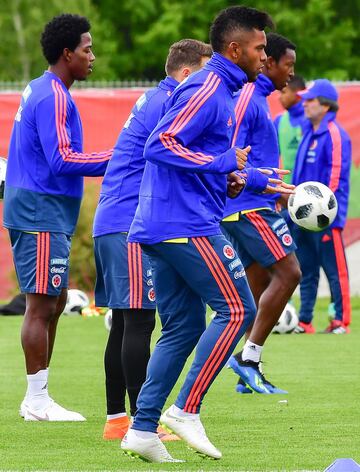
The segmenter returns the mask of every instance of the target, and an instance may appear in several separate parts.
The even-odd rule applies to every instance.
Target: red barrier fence
[[[80,111],[83,123],[85,151],[98,151],[112,147],[134,103],[143,91],[142,89],[122,89],[118,90],[98,89],[74,90],[73,95]],[[353,147],[353,159],[356,166],[360,166],[360,85],[346,85],[338,87],[340,109],[338,115],[338,120],[351,136]],[[6,156],[14,117],[19,105],[20,93],[0,93],[0,155]],[[271,96],[270,103],[272,114],[276,115],[281,109],[276,93]]]
[[[121,89],[117,90],[99,89],[87,89],[85,90],[74,90],[73,95],[81,114],[84,132],[84,147],[87,152],[104,150],[113,146],[122,127],[125,122],[134,103],[144,89]],[[353,148],[353,160],[356,166],[360,167],[360,85],[346,85],[338,87],[340,108],[338,115],[338,120],[351,136]],[[0,93],[0,156],[7,156],[8,145],[14,118],[19,105],[20,93]],[[9,276],[12,266],[11,253],[7,233],[0,228],[0,299],[5,298],[12,286]],[[345,235],[348,245],[360,238],[360,227],[359,220],[351,220],[346,230]],[[282,110],[277,97],[274,93],[270,101],[271,112],[274,116]],[[0,217],[2,222],[2,204],[0,204]]]

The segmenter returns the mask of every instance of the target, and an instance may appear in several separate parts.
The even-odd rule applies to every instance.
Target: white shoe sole
[[[31,410],[28,406],[22,403],[19,412],[25,421],[37,421],[60,422],[81,422],[86,421],[86,418],[81,415],[81,414],[64,409],[54,402],[53,402],[51,406],[46,409],[42,411]]]
[[[213,446],[209,439],[208,441],[214,449],[212,452],[208,451],[205,446],[198,445],[193,439],[187,437],[186,433],[183,432],[181,426],[181,422],[178,426],[176,423],[176,418],[172,419],[167,416],[167,411],[160,417],[160,423],[165,429],[174,434],[175,434],[185,441],[188,447],[204,458],[208,458],[216,460],[221,459],[222,453]]]

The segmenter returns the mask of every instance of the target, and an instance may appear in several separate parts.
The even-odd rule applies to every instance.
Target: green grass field
[[[289,390],[290,395],[240,395],[235,392],[236,377],[230,369],[223,369],[206,398],[202,411],[202,419],[210,438],[223,454],[223,459],[217,462],[201,458],[186,448],[183,442],[171,443],[168,447],[174,457],[185,459],[186,464],[148,464],[128,458],[121,453],[118,442],[106,442],[101,439],[105,411],[102,357],[107,335],[102,318],[63,317],[59,325],[58,336],[50,372],[50,393],[60,404],[80,412],[87,417],[87,423],[25,423],[18,415],[18,408],[25,390],[24,364],[19,339],[21,317],[0,317],[0,372],[1,376],[0,399],[0,471],[133,471],[137,470],[170,471],[276,471],[323,470],[337,458],[350,457],[360,463],[360,359],[359,352],[360,330],[360,298],[353,300],[353,321],[351,334],[343,336],[328,335],[271,335],[264,352],[265,372],[273,382]],[[315,325],[320,329],[326,325],[327,300],[320,301],[317,306]],[[179,389],[176,387],[170,403]],[[287,398],[288,404],[278,402]]]
[[[360,167],[356,167],[353,164],[351,171],[350,193],[349,204],[348,218],[360,218],[360,201],[359,197],[360,193]]]

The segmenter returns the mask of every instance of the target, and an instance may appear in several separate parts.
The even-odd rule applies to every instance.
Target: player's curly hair
[[[271,17],[265,12],[257,10],[257,9],[244,6],[232,6],[221,11],[215,19],[211,26],[209,36],[212,47],[215,52],[223,52],[226,46],[226,43],[231,41],[230,34],[236,30],[243,29],[250,31],[256,29],[263,31],[265,27],[274,28],[274,23]]]
[[[296,45],[289,40],[285,37],[279,34],[271,32],[266,35],[267,40],[267,44],[265,48],[265,53],[266,51],[267,56],[270,56],[278,63],[282,56],[286,54],[286,49],[296,50]]]
[[[63,52],[64,48],[74,51],[81,41],[81,36],[82,34],[90,31],[91,26],[89,20],[86,18],[78,15],[70,14],[62,14],[54,18],[46,24],[40,40],[41,45],[44,56],[50,65],[56,64]]]

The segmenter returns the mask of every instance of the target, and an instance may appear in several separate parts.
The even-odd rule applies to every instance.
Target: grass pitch
[[[219,461],[202,459],[186,448],[184,442],[168,443],[168,449],[174,457],[187,460],[185,464],[148,464],[129,458],[121,453],[118,442],[106,442],[101,439],[105,415],[103,353],[107,335],[102,318],[63,317],[59,323],[58,336],[50,372],[50,393],[61,405],[82,413],[87,417],[87,423],[47,423],[25,422],[18,416],[18,408],[25,391],[24,365],[19,336],[22,317],[0,317],[0,373],[1,377],[0,398],[0,470],[15,471],[132,471],[138,470],[168,471],[276,471],[323,470],[337,458],[350,457],[360,463],[360,299],[353,299],[353,315],[352,332],[348,335],[271,335],[264,350],[265,372],[270,380],[281,387],[289,390],[289,395],[240,395],[235,392],[236,376],[230,369],[224,369],[206,397],[202,411],[202,419],[210,438],[223,454],[223,459]],[[315,324],[321,330],[327,323],[327,301],[321,299],[317,305]],[[175,398],[177,386],[168,403]],[[158,337],[159,323],[153,339]],[[286,399],[289,403],[278,403]]]

